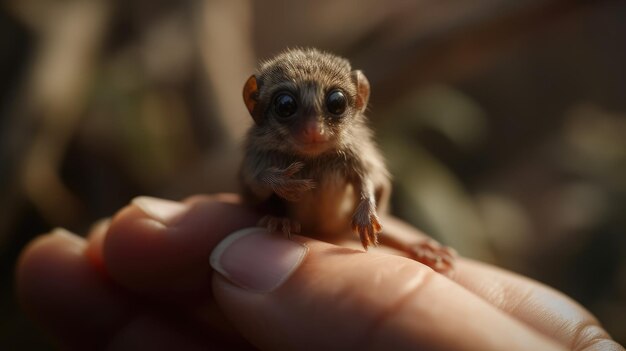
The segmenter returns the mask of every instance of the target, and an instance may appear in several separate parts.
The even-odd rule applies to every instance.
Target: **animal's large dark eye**
[[[327,95],[326,100],[326,105],[329,112],[335,115],[342,115],[345,110],[347,106],[347,101],[346,97],[342,91],[338,90],[333,90]]]
[[[288,93],[280,93],[275,97],[274,102],[274,110],[278,116],[283,118],[287,118],[291,116],[296,112],[298,107],[296,101],[294,97]]]

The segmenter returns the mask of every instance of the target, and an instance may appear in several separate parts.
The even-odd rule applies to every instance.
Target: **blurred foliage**
[[[290,46],[314,46],[344,55],[367,74],[373,88],[369,115],[394,176],[393,212],[459,250],[462,254],[518,271],[566,292],[594,312],[619,342],[626,343],[626,141],[626,1],[519,0],[429,1],[285,1],[195,1],[9,0],[0,11],[0,189],[0,251],[2,273],[0,343],[14,349],[45,348],[47,344],[19,311],[12,292],[14,262],[23,246],[35,236],[59,225],[83,234],[94,220],[111,215],[136,195],[145,194],[177,199],[199,192],[236,191],[235,175],[240,155],[240,139],[251,121],[240,99],[240,88],[258,60]]]

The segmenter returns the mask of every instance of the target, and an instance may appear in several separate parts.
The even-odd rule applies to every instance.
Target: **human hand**
[[[591,314],[562,294],[531,280],[481,263],[460,259],[451,280],[414,261],[378,250],[364,252],[300,236],[289,240],[280,235],[268,235],[263,229],[232,232],[255,225],[259,217],[237,204],[235,196],[220,195],[209,197],[195,197],[179,203],[140,198],[122,210],[110,221],[97,224],[86,239],[63,231],[38,238],[23,251],[17,267],[17,293],[23,305],[33,318],[66,349],[236,349],[257,347],[263,349],[351,349],[518,350],[624,350],[606,334]],[[385,218],[385,230],[401,235],[416,236],[416,230],[392,218]]]

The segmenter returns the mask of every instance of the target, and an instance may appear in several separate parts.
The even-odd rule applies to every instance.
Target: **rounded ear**
[[[369,98],[370,92],[370,86],[369,82],[366,77],[361,70],[355,70],[351,72],[352,79],[355,84],[357,88],[356,108],[360,111],[364,111],[367,106]]]
[[[253,118],[256,123],[260,123],[260,119],[258,111],[256,111],[256,108],[258,100],[258,87],[257,80],[255,75],[251,75],[247,80],[244,86],[243,91],[243,96],[244,102],[249,112]]]

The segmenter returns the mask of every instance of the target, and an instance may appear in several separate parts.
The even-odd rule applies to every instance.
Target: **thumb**
[[[558,350],[557,345],[426,266],[403,257],[358,251],[298,236],[290,240],[278,235],[268,235],[265,229],[249,228],[230,235],[219,244],[211,255],[211,266],[221,274],[214,275],[213,288],[216,301],[238,331],[257,347],[268,350],[305,349],[324,349],[329,350],[364,349],[493,350]]]

